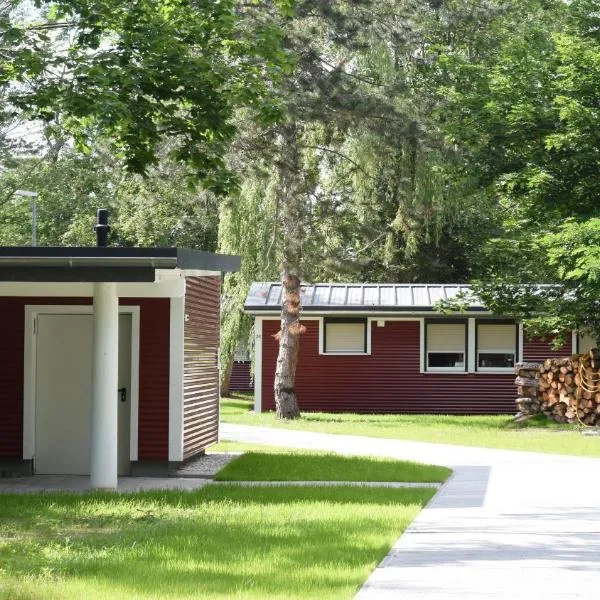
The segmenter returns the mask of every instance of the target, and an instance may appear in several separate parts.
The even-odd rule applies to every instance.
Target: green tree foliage
[[[447,88],[449,101],[440,114],[446,120],[445,129],[464,150],[468,165],[475,175],[478,188],[487,187],[497,195],[505,211],[503,235],[489,243],[484,250],[483,270],[474,290],[493,311],[521,318],[533,333],[558,335],[558,342],[564,341],[564,331],[580,326],[600,341],[600,324],[598,320],[598,219],[600,212],[599,162],[598,157],[600,118],[597,103],[597,91],[600,87],[600,41],[596,3],[577,0],[569,4],[558,2],[531,3],[518,19],[504,19],[499,22],[497,44],[474,66],[462,57],[444,56],[441,60],[448,66],[456,81]],[[547,286],[533,285],[545,281]]]
[[[61,130],[73,136],[79,149],[87,151],[99,133],[110,140],[114,150],[131,172],[144,174],[150,166],[156,164],[161,143],[169,139],[174,160],[192,167],[188,173],[221,194],[232,185],[232,174],[225,167],[223,158],[236,131],[231,117],[236,106],[246,106],[254,116],[267,122],[279,113],[268,89],[286,63],[277,28],[266,21],[254,28],[240,27],[233,0],[144,0],[135,2],[75,0],[39,1],[39,20],[24,22],[14,18],[4,38],[13,45],[8,59],[0,61],[0,82],[15,81],[11,100],[16,106],[49,125],[60,125]]]
[[[499,228],[498,203],[487,191],[474,187],[460,151],[454,143],[449,143],[434,114],[445,99],[440,92],[442,77],[437,59],[444,44],[455,53],[468,46],[474,46],[484,31],[489,10],[473,9],[473,2],[429,2],[418,6],[407,2],[383,2],[374,7],[369,27],[361,29],[361,46],[357,46],[349,62],[353,66],[342,76],[351,78],[365,100],[360,103],[365,109],[328,140],[327,153],[321,161],[319,188],[312,209],[316,226],[311,228],[308,241],[326,260],[312,261],[307,274],[310,279],[384,281],[464,281],[472,275],[473,250]]]
[[[258,280],[272,280],[277,278],[278,267],[277,252],[280,247],[277,230],[272,228],[276,218],[275,183],[268,173],[259,170],[247,172],[238,194],[222,203],[221,207],[219,233],[219,250],[243,256],[240,272],[227,274],[224,281],[221,320],[221,345],[222,389],[228,390],[230,370],[239,343],[251,350],[253,346],[252,331],[252,319],[244,313],[243,307],[251,282]]]
[[[109,152],[100,148],[92,154],[84,156],[68,147],[54,154],[14,159],[12,167],[0,175],[0,245],[28,245],[31,240],[31,200],[14,195],[15,189],[25,189],[37,192],[37,236],[39,245],[96,245],[93,227],[97,207],[108,207],[111,212],[111,244],[127,246],[176,245],[215,251],[217,244],[218,216],[218,200],[213,194],[190,187],[186,179],[188,171],[185,167],[163,158],[158,166],[149,168],[145,177],[128,174],[124,168]]]
[[[522,245],[510,255],[515,256],[518,251],[526,250],[532,260],[541,262],[549,283],[541,284],[530,281],[526,283],[518,276],[511,278],[502,272],[496,277],[488,280],[475,282],[472,294],[462,296],[451,302],[444,302],[441,307],[448,312],[462,310],[464,301],[478,297],[497,314],[513,316],[524,323],[529,334],[543,337],[550,336],[556,346],[560,347],[568,341],[572,331],[578,329],[594,338],[600,347],[600,217],[583,220],[569,219],[556,227],[555,231],[533,238],[527,248]],[[539,267],[531,273],[541,273]]]

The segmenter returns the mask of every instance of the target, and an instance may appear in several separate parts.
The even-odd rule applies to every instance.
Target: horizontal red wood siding
[[[186,278],[184,339],[184,391],[183,458],[187,459],[201,452],[211,444],[218,441],[219,405],[219,385],[218,356],[220,336],[220,276]]]
[[[169,388],[170,300],[166,298],[147,299],[134,298],[130,299],[122,298],[120,304],[140,305],[140,351],[139,384],[138,443],[138,460],[168,460],[169,412]]]
[[[308,331],[302,336],[296,382],[300,410],[307,411],[377,413],[434,413],[467,414],[513,413],[515,395],[514,374],[420,374],[420,323],[410,321],[386,321],[384,328],[372,323],[372,354],[368,356],[327,356],[318,354],[318,321],[303,320]],[[264,321],[263,332],[263,374],[262,395],[264,409],[274,409],[273,383],[278,342],[272,337],[279,329],[279,321]]]
[[[11,299],[0,298],[0,329],[1,333],[0,344],[0,457],[13,458],[22,458],[23,402],[23,362],[24,324],[22,304]]]
[[[168,299],[137,299],[121,299],[121,304],[140,305],[140,378],[139,401],[139,459],[168,459],[169,330],[170,306]],[[25,305],[50,305],[61,304],[74,305],[91,304],[91,298],[0,297],[0,458],[22,458],[23,433],[24,323]]]
[[[568,357],[573,353],[572,348],[572,340],[570,335],[568,338],[567,344],[558,350],[554,350],[551,345],[551,341],[539,339],[540,338],[525,338],[523,344],[523,360],[534,362],[541,362],[548,358],[553,358]]]
[[[231,391],[252,391],[254,387],[253,381],[251,375],[251,361],[235,361],[233,365],[232,370],[229,387]]]

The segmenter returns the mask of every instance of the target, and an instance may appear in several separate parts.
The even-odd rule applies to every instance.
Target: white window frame
[[[422,329],[421,344],[422,366],[424,373],[437,373],[446,374],[450,373],[457,374],[467,374],[469,363],[468,341],[469,335],[469,323],[467,319],[446,319],[436,318],[434,319],[426,319],[422,320],[421,331]],[[430,367],[428,363],[429,350],[427,347],[427,328],[431,325],[443,325],[445,324],[452,324],[463,325],[465,332],[465,339],[462,351],[464,356],[463,365],[458,367]],[[450,353],[448,352],[437,352],[440,353]]]
[[[364,321],[366,337],[366,351],[358,352],[327,352],[325,348],[325,323],[326,319],[335,320],[335,319],[356,318],[363,320],[363,317],[357,317],[353,315],[346,316],[337,314],[336,316],[318,317],[319,325],[319,355],[328,356],[364,356],[371,355],[371,337],[372,321],[369,317],[364,317]]]
[[[520,360],[521,340],[521,329],[517,323],[505,322],[494,320],[476,319],[474,324],[476,340],[478,339],[477,328],[480,325],[512,325],[515,329],[515,345],[513,349],[493,348],[495,349],[486,349],[484,353],[491,354],[514,354],[514,365]],[[514,367],[479,367],[479,359],[480,351],[477,341],[475,346],[475,368],[477,373],[514,373]]]

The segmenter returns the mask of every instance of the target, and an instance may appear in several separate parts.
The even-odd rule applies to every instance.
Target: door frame
[[[37,351],[36,320],[39,315],[50,314],[76,315],[81,314],[93,314],[93,305],[25,305],[24,364],[23,409],[23,460],[31,460],[35,458],[36,422],[36,357]],[[139,361],[140,339],[140,305],[119,305],[119,314],[131,314],[131,370],[130,393],[130,461],[138,461],[138,425],[139,403]]]

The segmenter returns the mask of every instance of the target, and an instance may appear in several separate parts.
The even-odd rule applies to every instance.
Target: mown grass
[[[149,492],[129,495],[99,494],[0,495],[0,598],[41,600],[82,599],[312,598],[350,598],[434,492],[421,489],[400,490],[345,488],[244,488],[225,486],[208,486],[195,492]]]
[[[239,395],[233,398],[223,398],[221,406],[221,420],[225,422],[322,432],[440,443],[580,456],[600,456],[600,436],[582,436],[577,425],[560,425],[542,417],[519,424],[514,423],[509,415],[486,415],[482,416],[378,414],[324,413],[303,413],[300,419],[292,421],[279,421],[272,412],[257,414],[252,411],[252,399],[250,395]]]
[[[249,452],[230,463],[217,474],[216,479],[223,481],[238,481],[242,480],[257,481],[367,481],[414,482],[443,482],[450,475],[451,470],[443,467],[412,462],[365,457],[346,457],[332,454],[296,453],[281,454]]]

